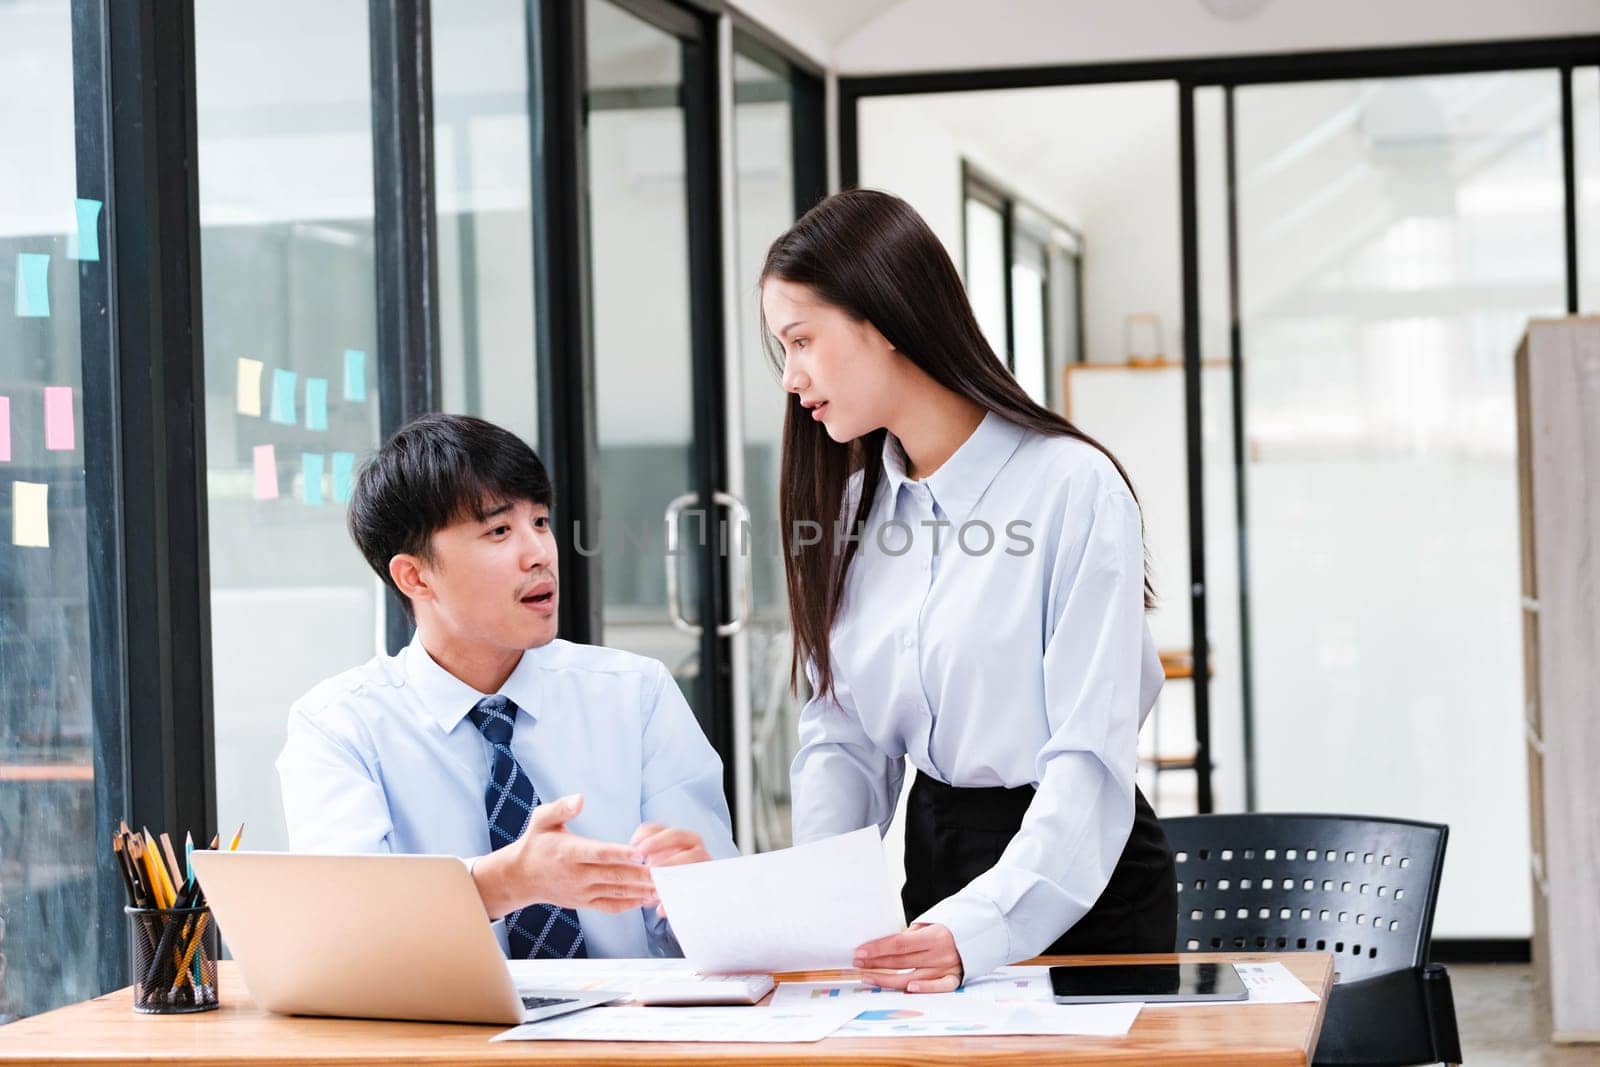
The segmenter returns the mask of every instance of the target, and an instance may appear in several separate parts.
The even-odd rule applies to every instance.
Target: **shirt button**
[[[914,643],[914,640],[911,634],[908,633],[902,636],[902,647],[908,650],[912,648]]]

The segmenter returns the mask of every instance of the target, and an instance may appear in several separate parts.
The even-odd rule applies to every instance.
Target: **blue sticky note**
[[[274,370],[271,399],[270,418],[272,422],[287,425],[293,425],[297,422],[295,400],[296,372],[279,368]]]
[[[100,261],[99,236],[99,220],[103,205],[99,200],[78,198],[75,202],[77,225],[76,233],[69,235],[67,245],[67,258],[85,261]]]
[[[354,452],[333,452],[331,458],[333,489],[333,496],[335,501],[342,504],[347,503],[351,500],[355,459]]]
[[[18,253],[16,275],[15,312],[18,317],[48,317],[50,313],[48,290],[48,270],[50,259],[49,254],[31,253]]]
[[[325,458],[322,453],[302,453],[302,498],[305,505],[321,507],[324,503],[323,482]]]
[[[327,407],[328,379],[308,377],[305,385],[306,425],[309,430],[327,431]]]
[[[345,354],[344,399],[355,401],[366,401],[365,359],[367,355],[363,350],[346,349]]]

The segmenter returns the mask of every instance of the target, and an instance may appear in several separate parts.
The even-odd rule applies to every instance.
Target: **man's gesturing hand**
[[[562,907],[620,913],[654,902],[655,892],[648,869],[640,864],[632,847],[593,840],[573,834],[565,825],[582,811],[582,795],[572,795],[536,806],[520,839],[479,859],[473,868],[473,876],[491,919],[497,919],[531,903],[547,903]]]

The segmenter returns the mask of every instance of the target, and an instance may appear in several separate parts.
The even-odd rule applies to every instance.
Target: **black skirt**
[[[905,851],[906,882],[901,893],[908,923],[994,866],[1018,830],[1036,791],[1033,786],[956,789],[918,772],[908,800]],[[1130,836],[1108,885],[1089,912],[1040,954],[1119,954],[1175,951],[1177,932],[1177,900],[1175,866],[1168,842],[1148,802],[1136,788],[1134,821]]]

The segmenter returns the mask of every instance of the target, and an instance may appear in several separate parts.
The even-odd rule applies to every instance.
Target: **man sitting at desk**
[[[400,594],[417,627],[412,642],[396,656],[381,656],[319,684],[291,707],[285,746],[277,762],[292,849],[311,853],[449,853],[463,857],[511,958],[678,955],[677,945],[657,908],[650,868],[734,856],[721,765],[667,669],[657,661],[619,650],[557,641],[557,549],[551,526],[552,486],[540,458],[518,437],[481,419],[432,413],[401,427],[360,471],[349,508],[349,528],[360,551],[384,582]]]

